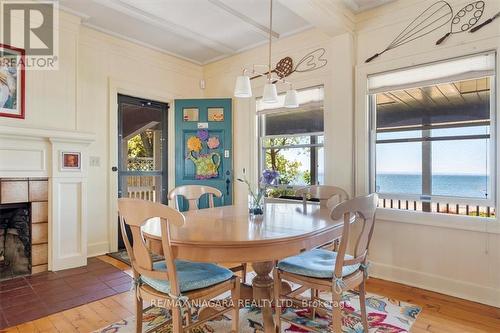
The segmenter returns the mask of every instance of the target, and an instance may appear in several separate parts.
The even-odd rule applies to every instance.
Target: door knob
[[[119,169],[115,166],[114,166],[110,169],[114,172],[117,172],[118,170]]]

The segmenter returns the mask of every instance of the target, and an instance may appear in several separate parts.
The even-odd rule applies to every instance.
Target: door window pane
[[[197,108],[184,108],[183,111],[183,120],[186,122],[198,122],[199,120],[199,109]]]
[[[208,121],[223,122],[224,120],[224,109],[222,108],[208,108]]]

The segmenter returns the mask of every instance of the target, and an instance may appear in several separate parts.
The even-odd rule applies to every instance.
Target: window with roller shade
[[[468,215],[495,216],[495,171],[494,111],[495,53],[462,58],[373,76],[368,81],[371,103],[371,148],[371,190],[380,194],[382,207]]]
[[[276,169],[281,173],[280,183],[289,187],[296,187],[314,184],[324,184],[324,159],[323,136],[324,127],[323,106],[324,92],[323,87],[314,87],[298,91],[298,99],[300,104],[298,108],[289,109],[284,107],[284,95],[279,95],[279,103],[272,104],[264,103],[258,98],[256,102],[259,125],[260,165],[261,171],[265,169]]]

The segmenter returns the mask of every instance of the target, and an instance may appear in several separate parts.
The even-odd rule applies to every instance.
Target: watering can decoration
[[[193,154],[193,151],[191,151],[188,157],[195,165],[196,169],[196,173],[195,178],[199,180],[214,178],[218,177],[218,170],[221,160],[220,154],[216,152],[205,154],[199,154],[196,158]]]
[[[199,180],[214,178],[218,178],[218,171],[221,161],[221,157],[219,153],[215,152],[211,152],[204,154],[200,154],[203,147],[203,142],[207,142],[207,147],[211,149],[215,149],[219,147],[219,141],[217,137],[209,137],[208,131],[204,130],[199,130],[196,136],[192,136],[187,141],[187,147],[189,152],[187,158],[194,163],[196,170],[195,178]]]

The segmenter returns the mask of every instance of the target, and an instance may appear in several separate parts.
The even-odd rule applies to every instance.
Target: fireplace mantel
[[[85,143],[86,142],[90,144],[95,140],[95,134],[86,132],[74,131],[68,131],[56,129],[45,129],[25,127],[0,126],[0,136],[3,137],[14,136],[21,139],[35,139],[58,140],[73,141]]]
[[[87,255],[87,208],[88,146],[95,141],[95,134],[77,131],[6,126],[0,126],[0,178],[29,178],[34,177],[49,178],[49,219],[48,223],[49,233],[49,258],[48,269],[53,271],[86,265]],[[77,170],[65,170],[61,168],[62,160],[62,152],[77,152],[81,154],[81,168]]]

